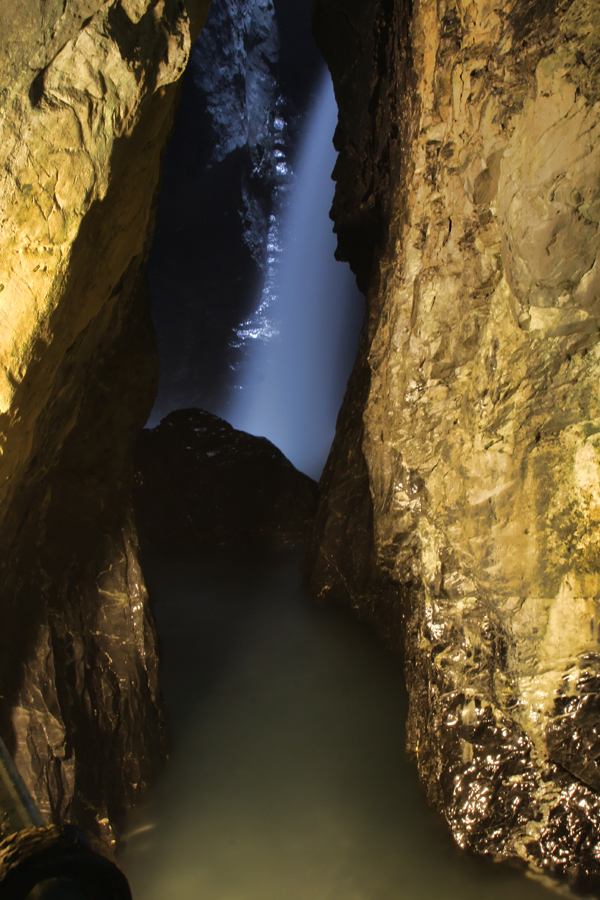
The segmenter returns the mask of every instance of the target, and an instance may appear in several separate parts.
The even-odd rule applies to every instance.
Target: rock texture
[[[156,425],[172,408],[200,407],[222,413],[240,381],[239,369],[257,339],[268,340],[273,330],[266,303],[261,304],[261,290],[279,253],[280,218],[293,177],[290,163],[307,103],[308,89],[321,62],[309,32],[311,0],[219,0],[212,5],[206,25],[192,50],[176,127],[166,155],[156,230],[148,267],[153,319],[156,323],[161,366],[158,395],[151,422]]]
[[[137,525],[142,553],[176,555],[209,550],[222,550],[239,555],[280,551],[305,542],[309,525],[316,507],[317,485],[309,477],[298,471],[270,441],[237,430],[220,418],[202,410],[190,409],[171,412],[156,428],[143,430],[139,437],[136,452],[136,484],[134,493]]]
[[[277,73],[279,37],[272,0],[220,0],[212,6],[205,29],[193,49],[184,88],[177,126],[165,160],[165,173],[155,235],[148,268],[153,317],[157,327],[161,366],[158,396],[152,422],[156,423],[172,409],[178,407],[218,405],[223,385],[230,373],[231,353],[228,345],[238,324],[250,312],[266,262],[267,235],[277,172],[274,154],[274,124],[278,94]]]
[[[314,27],[334,77],[340,110],[335,218],[340,254],[351,262],[369,301],[362,348],[322,487],[324,492],[306,568],[320,594],[350,599],[396,646],[404,645],[411,703],[408,741],[430,801],[442,811],[461,846],[497,857],[518,857],[583,889],[600,886],[600,628],[600,411],[597,388],[600,371],[600,12],[586,0],[420,1],[411,8],[401,0],[316,0]]]
[[[162,707],[157,678],[156,634],[137,557],[136,537],[129,512],[134,440],[150,409],[156,381],[154,341],[148,317],[145,282],[141,273],[151,229],[162,151],[171,127],[177,84],[209,4],[171,0],[29,0],[16,4],[2,1],[0,107],[0,496],[0,731],[47,822],[73,820],[109,835],[112,824],[151,781],[162,753]]]

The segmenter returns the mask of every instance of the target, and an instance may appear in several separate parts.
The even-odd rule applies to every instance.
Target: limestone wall
[[[164,750],[164,718],[158,684],[154,626],[136,553],[136,539],[129,512],[132,441],[148,415],[155,389],[156,361],[142,269],[151,232],[162,151],[171,127],[178,82],[209,2],[165,0],[24,0],[18,4],[0,0],[0,150],[0,730],[48,821],[70,819],[111,834],[111,825],[151,781]]]
[[[410,694],[409,745],[430,800],[444,813],[460,845],[493,855],[521,857],[581,885],[598,884],[600,651],[600,410],[597,385],[600,374],[600,12],[597,4],[583,1],[480,3],[475,0],[419,1],[410,13],[402,0],[317,0],[314,27],[332,71],[341,108],[334,212],[341,254],[349,258],[368,297],[368,315],[361,354],[328,470],[309,561],[313,584],[323,595],[348,596],[396,645],[404,645]]]

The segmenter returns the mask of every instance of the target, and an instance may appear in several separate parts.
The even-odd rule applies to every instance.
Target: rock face
[[[264,310],[260,310],[261,288],[279,251],[279,221],[293,175],[290,164],[307,98],[308,88],[320,63],[314,41],[294,79],[290,74],[290,59],[307,43],[311,0],[220,0],[212,4],[205,28],[192,50],[174,134],[165,157],[164,178],[148,270],[153,318],[156,322],[161,366],[159,391],[151,423],[156,424],[174,408],[199,407],[221,412],[240,376],[236,372],[256,338],[269,339]],[[304,29],[297,26],[303,15]]]
[[[323,595],[349,599],[396,645],[404,646],[410,695],[409,746],[430,801],[443,813],[461,846],[497,857],[519,857],[586,890],[600,886],[600,724],[600,410],[597,387],[600,370],[600,19],[597,5],[578,0],[511,0],[510,4],[455,0],[406,4],[401,0],[316,0],[314,27],[332,72],[340,107],[334,212],[340,254],[351,262],[369,302],[362,347],[322,486],[323,494],[307,565],[312,584]]]
[[[191,409],[173,411],[155,428],[142,430],[138,440],[136,454],[136,485],[134,493],[137,525],[142,552],[150,554],[176,555],[226,549],[228,553],[253,554],[282,550],[304,542],[316,507],[317,485],[309,477],[298,471],[270,441],[237,430],[220,418],[202,410]]]
[[[2,58],[1,90],[0,371],[0,509],[0,730],[47,822],[71,820],[108,834],[112,825],[152,779],[163,750],[162,707],[157,678],[156,634],[137,557],[136,538],[130,515],[133,439],[149,413],[156,382],[155,352],[142,269],[152,223],[162,150],[171,127],[177,84],[209,4],[171,0],[72,0],[68,3],[27,0],[17,4],[0,2]]]
[[[265,264],[267,235],[276,178],[273,123],[276,113],[279,39],[272,0],[221,0],[213,5],[201,37],[193,49],[182,98],[177,127],[165,159],[165,177],[148,271],[153,315],[157,328],[161,366],[159,390],[153,421],[159,421],[173,407],[216,404],[229,369],[229,342],[236,326],[249,311]]]

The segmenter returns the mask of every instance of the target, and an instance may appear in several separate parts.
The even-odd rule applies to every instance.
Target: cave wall
[[[474,0],[368,0],[316,0],[314,30],[332,73],[340,110],[334,218],[340,256],[350,261],[369,304],[359,357],[340,416],[337,436],[321,484],[323,493],[307,560],[308,579],[319,595],[351,602],[396,647],[404,650],[410,701],[407,744],[431,803],[442,812],[461,846],[497,857],[517,857],[584,888],[599,888],[599,640],[600,408],[598,404],[600,281],[600,23],[597,5],[578,0],[513,0],[509,4]]]
[[[148,262],[148,278],[153,319],[156,325],[160,360],[159,390],[150,422],[153,426],[174,408],[200,407],[222,415],[234,403],[259,330],[269,331],[268,286],[273,282],[281,249],[282,221],[294,180],[295,155],[305,123],[311,92],[323,62],[310,33],[310,0],[223,0],[213,3],[201,36],[194,44],[183,85],[176,127],[166,152],[155,234]]]
[[[157,363],[143,268],[153,224],[161,159],[172,124],[178,82],[207,12],[208,2],[167,0],[26,0],[18,4],[1,0],[0,231],[0,510],[0,730],[46,820],[74,820],[110,837],[123,812],[152,780],[164,752],[164,715],[157,676],[156,633],[140,568],[130,506],[133,443],[150,410],[156,389]]]

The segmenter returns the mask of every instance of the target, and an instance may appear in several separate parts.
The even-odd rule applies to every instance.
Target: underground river
[[[171,719],[172,754],[161,781],[148,804],[132,815],[119,861],[131,883],[134,900],[447,900],[549,900],[557,894],[518,872],[486,864],[461,852],[420,792],[414,767],[404,758],[404,727],[407,705],[401,666],[348,611],[316,605],[301,587],[298,555],[262,563],[237,563],[230,559],[203,558],[149,561],[146,574],[155,600],[163,651],[163,684]]]

